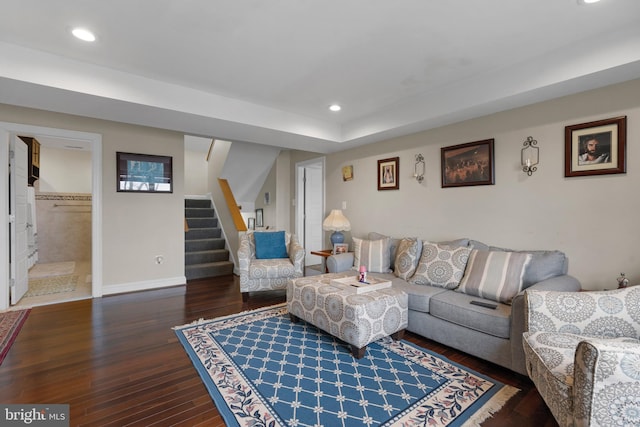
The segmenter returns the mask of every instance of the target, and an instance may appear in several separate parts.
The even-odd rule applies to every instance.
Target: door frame
[[[8,189],[8,142],[10,138],[22,133],[35,136],[44,136],[88,142],[91,148],[92,168],[92,257],[91,265],[92,283],[92,294],[93,298],[102,296],[103,275],[102,250],[103,246],[102,225],[102,135],[94,133],[6,122],[0,122],[0,129],[8,133],[6,151],[4,138],[0,135],[0,179],[0,185]],[[8,243],[6,248],[0,249],[0,310],[7,309],[9,305],[9,277],[10,273],[8,262]],[[8,224],[8,197],[5,205],[5,201],[0,201],[0,220]],[[0,231],[0,238],[3,237],[4,231]]]
[[[304,192],[303,194],[304,184],[303,180],[304,178],[304,169],[312,165],[319,165],[321,170],[321,193],[322,199],[321,203],[323,214],[325,210],[326,193],[325,195],[326,187],[325,183],[326,179],[325,173],[326,167],[326,157],[320,157],[295,163],[295,198],[296,202],[295,207],[295,233],[300,240],[300,243],[304,242],[304,215],[305,217],[303,198],[304,200]],[[322,249],[325,245],[325,233],[322,233]],[[317,248],[305,248],[307,253]]]

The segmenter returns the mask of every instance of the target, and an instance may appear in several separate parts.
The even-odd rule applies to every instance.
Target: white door
[[[323,249],[322,235],[323,207],[323,195],[322,170],[320,166],[315,165],[305,168],[304,217],[304,247],[306,251],[305,265],[313,265],[321,263],[320,257],[310,254],[311,250]]]
[[[12,305],[17,303],[28,290],[28,271],[27,210],[27,166],[28,149],[26,143],[14,136],[10,143],[10,198],[9,202],[10,222],[10,273],[11,285],[10,292]]]

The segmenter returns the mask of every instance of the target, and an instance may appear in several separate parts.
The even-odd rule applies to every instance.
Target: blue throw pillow
[[[254,236],[256,252],[256,259],[263,259],[288,258],[285,242],[285,231],[279,231],[277,232],[255,232]]]

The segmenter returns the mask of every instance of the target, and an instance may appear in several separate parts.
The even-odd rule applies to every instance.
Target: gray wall
[[[519,249],[560,249],[570,257],[570,273],[580,279],[586,289],[600,289],[617,287],[616,277],[624,271],[633,283],[640,283],[640,255],[635,247],[640,236],[639,206],[640,170],[636,157],[640,144],[640,79],[630,82],[534,105],[333,154],[327,156],[326,183],[326,211],[341,207],[342,200],[347,202],[345,213],[352,225],[351,236],[363,237],[371,230],[398,237],[412,236],[435,241],[465,236],[494,245]],[[627,174],[564,178],[564,126],[615,117],[627,115]],[[489,138],[495,138],[495,185],[457,188],[441,188],[440,148]],[[400,156],[400,189],[396,191],[377,191],[377,159]],[[520,151],[527,135],[537,139],[540,150],[540,164],[536,173],[529,178],[520,168]],[[414,155],[421,152],[426,159],[425,181],[420,185],[413,177]],[[343,183],[340,168],[351,163],[354,167],[354,180]]]
[[[6,122],[102,134],[102,160],[103,178],[102,182],[103,292],[107,293],[184,283],[184,180],[184,137],[179,133],[144,127],[0,104],[0,120]],[[140,194],[116,192],[116,151],[173,156],[173,194]],[[162,255],[165,261],[161,264],[156,264],[155,255]]]

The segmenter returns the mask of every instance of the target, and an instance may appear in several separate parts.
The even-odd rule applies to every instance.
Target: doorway
[[[102,296],[102,266],[101,199],[102,177],[102,142],[101,135],[60,129],[0,122],[0,149],[4,153],[0,158],[0,185],[4,184],[8,175],[7,166],[3,160],[5,147],[8,151],[9,140],[19,135],[25,135],[35,137],[43,142],[55,141],[54,146],[58,144],[58,148],[73,150],[87,150],[90,154],[90,169],[89,173],[91,185],[90,194],[85,200],[74,199],[68,196],[64,202],[51,199],[51,204],[57,204],[56,209],[83,210],[77,213],[88,217],[91,240],[90,247],[91,255],[88,262],[48,266],[57,269],[61,269],[53,274],[67,273],[71,270],[81,283],[90,280],[90,284],[84,298]],[[9,307],[9,285],[10,270],[8,262],[9,247],[0,249],[0,277],[8,279],[0,281],[6,285],[0,284],[0,310]],[[67,294],[67,298],[77,299]],[[66,215],[60,211],[60,216]]]
[[[323,263],[321,257],[309,253],[313,251],[324,249],[324,236],[322,228],[322,224],[324,212],[324,181],[325,161],[324,157],[303,162],[296,163],[296,234],[298,235],[306,253],[305,262],[306,266],[317,265]]]

